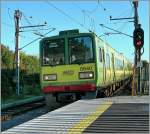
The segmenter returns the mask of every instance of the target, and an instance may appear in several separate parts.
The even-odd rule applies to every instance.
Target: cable
[[[86,14],[87,16],[90,20],[89,19],[90,22],[89,27],[90,31],[95,32],[95,24],[99,25],[98,21],[97,23],[95,19],[95,18],[90,15],[89,14],[86,10],[81,8],[80,6],[75,3],[72,5],[76,6],[80,11],[81,9],[82,14],[83,12],[84,18],[84,25],[85,23],[85,18]]]
[[[84,25],[85,23],[85,16],[86,18],[85,14],[86,16],[85,11],[86,10],[82,9],[79,5],[78,6],[75,2],[71,4],[74,4],[72,5],[78,8],[80,11],[81,9],[81,12],[83,13],[84,21]]]
[[[104,11],[108,10],[103,6],[101,2],[99,2],[101,7],[103,10]]]
[[[69,19],[73,21],[88,31],[91,32],[90,30],[81,23],[66,13],[66,12],[59,8],[55,6],[55,5],[48,1],[45,1],[48,5],[54,8],[62,14],[69,18]]]
[[[8,26],[7,29],[9,26],[9,32],[13,33],[14,35],[14,29],[13,31],[14,27],[13,29],[14,26],[11,25],[4,22],[2,22],[2,24]],[[25,36],[21,35],[18,35],[22,38],[32,38],[30,37]],[[50,29],[45,29],[47,30],[51,29],[49,28]]]
[[[133,36],[127,34],[114,29],[108,27],[103,25],[104,24],[100,24],[100,26],[104,27],[111,30],[116,32],[127,36],[133,38]]]
[[[131,8],[134,8],[132,4],[132,0],[129,0]]]
[[[85,10],[89,13],[92,14],[98,10],[99,6],[99,3],[94,9],[90,11],[89,10]]]
[[[32,24],[27,18],[25,14],[25,13],[22,12],[22,14],[26,21],[29,25],[33,25]]]
[[[32,43],[33,43],[38,40],[42,38],[40,37],[39,37],[35,39],[24,46],[18,49],[20,50],[26,47]],[[43,35],[44,36],[55,30],[55,28],[53,28],[53,29]]]
[[[10,12],[10,8],[8,8],[8,15],[11,21],[13,18],[12,16],[11,18]]]
[[[32,31],[33,32],[38,31],[36,30],[25,30],[21,31],[18,32],[28,32]],[[53,28],[48,28],[46,29],[38,29],[41,30],[49,30]]]
[[[122,26],[116,29],[117,30],[122,32],[123,30],[129,22],[130,21],[126,21],[124,22],[123,22]],[[131,17],[133,12],[133,8],[130,10],[128,11],[130,11],[128,16]],[[116,23],[112,23],[115,24],[122,22],[123,21],[120,21]]]
[[[22,12],[22,14],[24,18],[29,25],[33,25],[32,24],[28,19],[25,14],[25,13]],[[32,28],[32,30],[37,32],[37,36],[38,34],[41,35],[43,34],[41,33],[37,30],[38,29]],[[27,30],[26,32],[28,32]],[[33,34],[35,34],[34,32]]]

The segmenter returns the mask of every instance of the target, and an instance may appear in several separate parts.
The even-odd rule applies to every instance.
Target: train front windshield
[[[75,64],[92,63],[93,61],[93,47],[92,38],[88,36],[83,36],[81,37],[74,37],[68,38],[67,45],[65,45],[65,39],[54,39],[46,40],[43,45],[43,54],[42,59],[43,65],[62,65],[66,64],[66,61],[69,61],[69,64]],[[67,55],[68,60],[65,59],[65,50],[68,50],[68,52],[66,52],[68,56]],[[66,46],[69,49],[65,49]]]
[[[48,40],[44,42],[43,49],[43,65],[63,65],[64,63],[64,58],[65,40],[63,39],[51,39],[53,40]]]
[[[92,38],[88,36],[84,37],[77,37],[69,38],[68,40],[69,44],[70,56],[70,62],[71,64],[75,64],[78,63],[76,64],[85,63],[89,63],[93,62],[93,49],[92,42]]]

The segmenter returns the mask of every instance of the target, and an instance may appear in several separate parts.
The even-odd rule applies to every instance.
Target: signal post
[[[132,96],[134,96],[137,91],[138,95],[142,94],[139,92],[141,92],[140,89],[140,76],[141,60],[141,48],[143,47],[144,43],[144,32],[139,23],[138,16],[138,9],[137,11],[138,5],[138,0],[133,0],[134,10],[134,17],[126,18],[118,18],[112,19],[111,15],[110,18],[110,20],[119,20],[130,19],[134,19],[134,21],[130,21],[130,22],[134,22],[134,26],[135,28],[133,34],[133,43],[135,48],[134,66],[133,75],[133,81],[132,85],[133,83],[132,90]],[[126,34],[123,35],[126,35],[130,37],[132,37],[132,36],[130,36]],[[114,30],[112,29],[111,29],[107,27],[105,27],[111,30]],[[113,31],[117,32],[119,31],[115,30]],[[139,76],[137,77],[135,77],[135,76],[136,73],[136,76]],[[123,34],[120,32],[119,32],[119,33]],[[137,82],[134,81],[137,80]],[[137,86],[134,85],[138,84],[137,85]],[[136,88],[137,87],[139,88]]]
[[[134,14],[134,23],[135,29],[133,33],[133,42],[135,49],[135,57],[134,70],[136,70],[136,73],[138,77],[137,84],[137,91],[138,95],[141,95],[141,91],[140,87],[141,89],[140,80],[140,76],[141,60],[141,48],[143,47],[144,43],[144,32],[142,28],[141,27],[141,26],[138,21],[138,14],[137,10],[138,4],[138,0],[134,0],[133,2],[135,14],[134,12],[135,16]],[[135,77],[134,75],[133,77]]]

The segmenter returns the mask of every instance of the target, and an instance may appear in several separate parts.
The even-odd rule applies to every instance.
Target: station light
[[[136,49],[141,49],[143,47],[144,43],[144,33],[143,29],[139,27],[140,28],[135,29],[133,33],[133,35],[134,45]]]

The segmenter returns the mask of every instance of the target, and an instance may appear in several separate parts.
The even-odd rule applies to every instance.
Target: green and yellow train
[[[83,98],[92,98],[108,96],[112,96],[116,89],[122,84],[131,78],[132,74],[132,70],[131,63],[122,55],[124,54],[119,53],[109,45],[98,37],[95,33],[79,33],[79,30],[68,30],[59,32],[59,35],[45,38],[40,41],[40,51],[41,73],[41,85],[42,91],[47,95],[47,101],[52,101],[52,98],[58,102],[70,100],[75,100]]]

